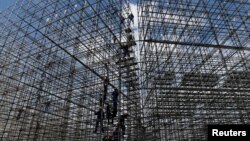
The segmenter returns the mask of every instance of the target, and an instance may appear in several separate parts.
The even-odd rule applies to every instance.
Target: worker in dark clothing
[[[37,130],[41,129],[40,128],[40,124],[37,120],[36,129]]]
[[[121,14],[121,24],[124,24],[125,20],[125,19]]]
[[[113,7],[113,14],[114,16],[117,12],[118,14],[118,8],[117,7]]]
[[[127,34],[127,43],[121,46],[121,47],[123,50],[124,55],[123,58],[127,57],[126,56],[130,57],[129,48],[135,45],[136,45],[133,35],[131,34],[132,30],[130,28],[126,28],[128,29],[125,29],[125,31]]]
[[[127,34],[131,33],[132,32],[131,28],[126,28],[125,31]]]
[[[39,92],[36,100],[36,103],[40,102],[41,96]]]
[[[113,125],[113,120],[110,109],[110,105],[108,104],[107,103],[106,112],[106,116],[108,120],[108,124],[110,124],[110,119],[112,119],[112,122],[111,122]]]
[[[96,133],[99,126],[100,123],[100,126],[103,133],[104,131],[102,123],[102,119],[103,120],[105,115],[104,114],[103,110],[100,108],[99,111],[98,111],[94,114],[98,116],[97,117],[95,129],[94,133]]]
[[[126,56],[130,57],[129,50],[129,44],[124,44],[126,45],[122,45],[123,53],[124,54],[123,58],[127,57]]]
[[[49,102],[45,102],[45,112],[48,112],[49,110],[50,104],[51,106],[51,101],[47,101]]]
[[[129,116],[126,112],[125,114],[121,115],[119,119],[118,128],[119,126],[122,130],[122,135],[125,135],[125,129],[126,131],[125,124],[125,119]]]
[[[107,101],[106,100],[108,89],[109,79],[110,78],[106,77],[104,79],[104,89],[103,102]]]
[[[113,118],[116,117],[117,113],[117,109],[118,97],[119,94],[118,89],[115,89],[113,93],[112,94],[113,108],[113,115],[112,113]]]
[[[18,120],[19,120],[24,110],[23,108],[22,108],[18,110],[18,114],[16,118]]]
[[[101,96],[100,101],[100,107],[104,106],[103,105],[103,98]]]
[[[115,42],[117,41],[115,35],[113,38],[113,43],[117,43]]]
[[[119,132],[119,128],[117,126],[116,128],[113,132],[113,141],[119,141],[119,135],[120,137]]]
[[[134,15],[132,13],[128,15],[128,20],[129,18],[130,22],[134,23]]]
[[[129,47],[131,47],[135,45],[136,45],[134,38],[135,37],[131,34],[127,35],[127,38]]]

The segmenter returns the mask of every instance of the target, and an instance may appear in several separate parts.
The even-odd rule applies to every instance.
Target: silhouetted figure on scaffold
[[[18,115],[17,115],[16,119],[19,120],[21,116],[24,111],[23,107],[22,109],[21,107],[18,111]]]
[[[107,104],[106,111],[106,116],[108,120],[108,124],[110,124],[110,119],[112,124],[113,124],[113,120],[112,115],[110,108],[110,106],[111,105]]]
[[[105,103],[107,97],[108,89],[109,79],[110,78],[106,77],[104,79],[104,92],[103,99],[103,103]]]
[[[113,118],[116,117],[117,113],[117,109],[118,99],[119,94],[118,89],[115,89],[112,94],[113,110],[112,112],[113,112],[112,116]]]
[[[101,107],[99,110],[100,111],[98,111],[94,114],[97,115],[96,124],[94,133],[96,133],[99,126],[100,123],[100,125],[101,131],[104,132],[102,121],[103,121],[104,117],[105,116],[103,111]]]
[[[128,118],[129,114],[127,113],[125,113],[119,117],[118,127],[121,128],[122,132],[122,135],[125,135],[125,129],[126,131],[125,123],[125,119]]]

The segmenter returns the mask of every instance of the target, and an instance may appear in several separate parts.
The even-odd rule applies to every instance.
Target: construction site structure
[[[15,4],[0,13],[0,140],[7,141],[38,141],[43,140],[78,141],[100,141],[107,137],[111,137],[113,141],[199,141],[207,139],[207,124],[250,124],[250,4],[248,0],[140,0],[136,1],[122,0],[17,0]],[[117,114],[113,119],[113,124],[108,122],[106,111],[107,104],[114,110],[114,102],[112,94],[116,90],[118,91]],[[96,113],[101,108],[105,115],[101,120],[99,128],[94,132],[98,120]],[[124,123],[125,133],[121,127],[121,119],[122,115],[128,115],[125,119]],[[118,138],[114,137],[116,130]],[[132,5],[136,10],[132,9]]]

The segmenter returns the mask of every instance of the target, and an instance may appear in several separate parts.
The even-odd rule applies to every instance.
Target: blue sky
[[[135,3],[136,4],[138,0],[130,0],[131,3]]]
[[[15,0],[0,0],[0,11],[1,11],[7,8],[12,5],[17,1]],[[130,0],[131,3],[137,3],[137,0]]]
[[[15,0],[0,0],[0,11],[1,11],[7,8],[12,5],[17,1]]]

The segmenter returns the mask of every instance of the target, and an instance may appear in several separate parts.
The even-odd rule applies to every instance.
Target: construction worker
[[[120,18],[121,16],[121,24],[124,24],[125,20],[125,19],[121,14]]]
[[[41,96],[39,92],[36,100],[36,103],[40,102]]]
[[[102,123],[103,118],[104,120],[104,116],[105,116],[103,111],[101,107],[99,110],[100,111],[98,111],[94,114],[97,115],[96,124],[94,133],[96,133],[100,123],[101,131],[104,132],[103,126]]]
[[[129,18],[130,22],[134,23],[134,15],[132,13],[128,15],[128,20]]]
[[[40,129],[40,125],[39,121],[37,121],[36,128],[36,130],[39,130]]]
[[[130,57],[129,50],[129,46],[130,48],[129,44],[125,44],[124,46],[123,44],[121,48],[123,49],[123,54],[124,54],[123,58],[127,57],[126,56]]]
[[[100,107],[103,107],[103,98],[101,96],[100,101]]]
[[[51,101],[47,101],[46,103],[45,101],[45,112],[48,112],[49,110],[50,104],[51,106]]]
[[[133,33],[132,32],[131,28],[126,28],[125,31],[127,34]]]
[[[117,12],[118,14],[118,10],[119,11],[117,7],[113,7],[113,14],[114,16]]]
[[[107,101],[106,100],[107,95],[108,91],[109,78],[107,77],[105,77],[104,80],[104,89],[103,102]]]
[[[113,38],[113,42],[115,45],[116,41],[117,41],[115,35]]]
[[[24,111],[23,107],[22,109],[21,107],[18,111],[18,115],[17,115],[16,119],[19,120],[21,116]]]
[[[110,119],[112,119],[112,122],[111,122],[113,125],[113,120],[112,115],[110,110],[110,106],[111,105],[107,104],[106,111],[106,116],[108,120],[108,124],[110,124]]]
[[[125,123],[125,119],[129,116],[128,113],[125,113],[119,117],[119,121],[118,126],[119,127],[122,129],[122,135],[125,135],[125,129],[126,131]]]
[[[117,126],[116,128],[113,132],[113,141],[119,141],[119,136],[120,136],[119,132],[119,128]]]
[[[117,113],[117,109],[118,97],[119,94],[118,89],[115,89],[112,94],[113,108],[113,112],[112,116],[113,118],[116,117]]]
[[[128,29],[125,29],[125,31],[127,34],[127,40],[126,44],[122,45],[121,47],[123,50],[124,55],[123,58],[127,57],[126,56],[130,57],[129,50],[129,48],[135,45],[136,45],[134,37],[132,34],[132,30],[130,28],[126,28]]]

